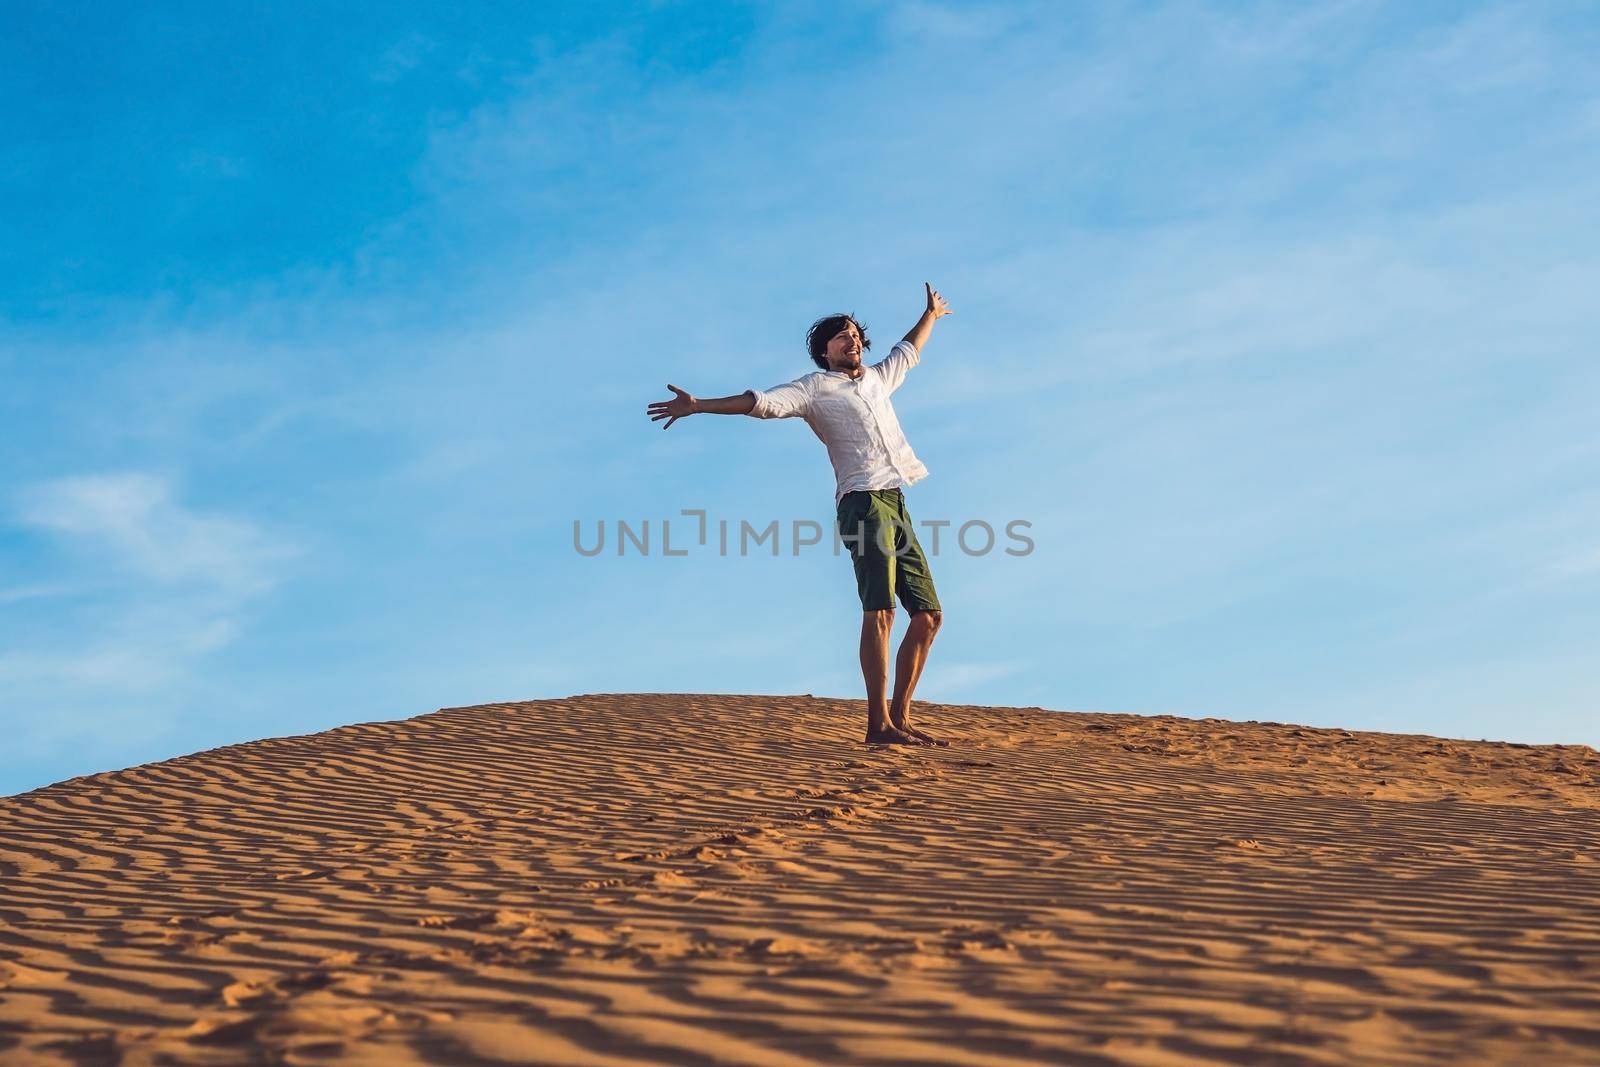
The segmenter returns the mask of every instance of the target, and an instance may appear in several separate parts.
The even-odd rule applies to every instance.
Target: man
[[[889,397],[916,364],[936,319],[952,312],[940,294],[925,283],[927,305],[920,319],[883,361],[864,367],[861,357],[871,341],[852,315],[834,315],[818,320],[808,333],[808,351],[821,370],[765,391],[753,390],[725,398],[699,399],[669,383],[673,398],[648,405],[649,417],[668,428],[680,418],[697,413],[749,415],[760,418],[802,417],[826,446],[836,475],[837,517],[841,539],[850,547],[863,612],[860,657],[868,697],[866,743],[875,744],[948,745],[911,725],[911,698],[943,616],[926,559],[918,544],[901,490],[928,473],[912,451],[898,423]],[[912,618],[898,652],[892,700],[886,702],[887,665],[896,594]]]

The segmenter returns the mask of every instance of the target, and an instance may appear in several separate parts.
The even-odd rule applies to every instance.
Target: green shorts
[[[909,612],[941,611],[927,561],[918,541],[900,488],[846,493],[837,506],[838,529],[841,540],[850,550],[863,611],[894,609],[896,595]]]

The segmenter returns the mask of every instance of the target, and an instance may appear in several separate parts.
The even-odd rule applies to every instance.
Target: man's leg
[[[878,610],[864,610],[860,650],[861,664],[866,685],[868,701],[868,717],[865,741],[869,743],[924,744],[928,742],[893,724],[886,698],[889,648],[894,615],[894,608]]]
[[[888,729],[890,724],[886,699],[888,654],[894,615],[894,610],[864,610],[860,643],[860,660],[867,691],[867,733],[869,738]]]
[[[920,744],[924,743],[891,724],[887,699],[889,647],[894,615],[894,560],[882,540],[881,518],[893,513],[886,507],[881,493],[862,491],[846,494],[839,504],[839,531],[850,547],[863,613],[860,647],[860,660],[867,692],[867,726],[865,740],[869,743]]]
[[[926,662],[929,651],[942,622],[942,612],[927,559],[916,537],[914,527],[901,494],[899,500],[896,551],[897,595],[910,614],[910,625],[897,654],[894,690],[890,708],[890,720],[894,727],[925,743],[946,746],[948,742],[934,738],[911,724],[912,696]]]
[[[889,711],[890,721],[894,727],[919,739],[941,745],[948,745],[945,741],[935,739],[912,726],[910,716],[912,697],[930,649],[942,621],[942,612],[923,610],[912,614],[909,628],[897,652],[893,698]]]

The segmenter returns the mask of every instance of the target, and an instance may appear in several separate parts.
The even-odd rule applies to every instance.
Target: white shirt
[[[802,417],[826,446],[836,477],[836,504],[847,492],[905,487],[925,477],[928,471],[913,452],[899,424],[889,397],[901,384],[908,370],[921,362],[916,346],[901,340],[884,360],[864,368],[862,376],[853,379],[842,371],[818,371],[764,391],[752,390],[756,401],[749,415],[759,418]]]

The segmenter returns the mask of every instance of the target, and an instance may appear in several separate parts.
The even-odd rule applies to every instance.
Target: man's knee
[[[868,625],[881,629],[888,629],[892,628],[895,612],[893,607],[886,609],[869,609],[864,611],[864,620]]]
[[[942,611],[934,610],[932,611],[919,611],[913,615],[912,621],[917,623],[931,635],[937,633],[942,623]]]

